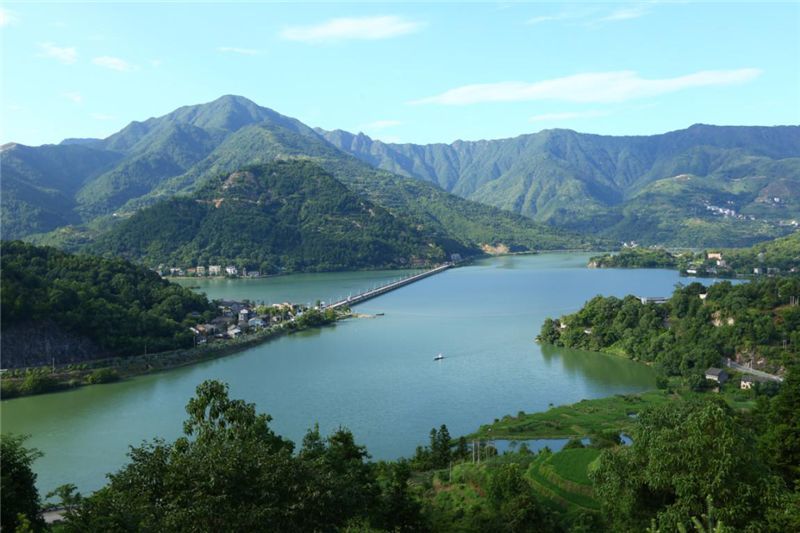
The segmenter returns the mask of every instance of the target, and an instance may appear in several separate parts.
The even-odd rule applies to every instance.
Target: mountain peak
[[[225,104],[232,104],[248,106],[254,106],[259,107],[256,103],[249,99],[243,96],[239,95],[230,94],[226,94],[221,96],[214,100],[206,104],[199,104],[202,105]]]

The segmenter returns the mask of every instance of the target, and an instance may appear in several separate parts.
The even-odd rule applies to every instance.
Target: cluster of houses
[[[200,266],[185,268],[170,266],[166,266],[162,264],[153,270],[161,276],[182,277],[188,276],[189,277],[219,277],[223,276],[232,277],[261,277],[261,273],[256,270],[248,270],[246,267],[241,269],[233,265],[224,266],[218,265]]]
[[[706,252],[705,261],[693,262],[686,268],[685,273],[688,275],[720,275],[731,274],[733,271],[723,256],[722,252]],[[753,268],[753,275],[776,275],[781,273],[781,269],[776,267],[767,267],[761,266]],[[762,251],[758,256],[759,261],[764,261],[765,255]],[[789,270],[790,274],[798,272],[798,268],[794,267]]]
[[[301,315],[305,310],[304,306],[287,302],[269,305],[256,305],[247,301],[234,301],[222,300],[217,302],[221,315],[205,324],[199,324],[191,328],[199,345],[214,339],[234,339],[245,333],[256,331],[293,320]]]
[[[731,376],[723,369],[712,367],[705,371],[705,378],[716,383],[717,391],[721,385],[722,385],[729,380]],[[774,381],[768,378],[756,375],[745,374],[741,376],[739,388],[743,390],[749,390],[753,388],[754,384],[759,383],[764,383]]]
[[[685,272],[689,275],[708,274],[716,274],[729,269],[729,267],[721,252],[707,252],[705,260],[705,263],[691,263]]]

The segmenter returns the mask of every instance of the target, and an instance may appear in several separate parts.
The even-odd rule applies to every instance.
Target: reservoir
[[[446,423],[452,436],[466,434],[502,415],[544,410],[553,405],[653,388],[655,376],[649,367],[612,356],[539,346],[533,341],[544,319],[572,312],[596,294],[668,296],[680,279],[677,272],[665,270],[605,270],[585,268],[589,254],[546,254],[492,258],[443,272],[357,306],[356,312],[383,316],[345,320],[331,326],[280,337],[237,354],[184,368],[110,384],[87,387],[67,392],[3,401],[0,405],[3,432],[30,434],[27,444],[46,454],[34,463],[41,495],[64,483],[75,483],[83,493],[102,487],[106,475],[124,464],[128,447],[159,436],[172,441],[180,434],[185,404],[201,381],[215,378],[229,383],[231,396],[255,403],[258,411],[272,414],[272,429],[298,443],[307,429],[317,422],[324,434],[343,426],[352,430],[358,443],[366,445],[374,460],[411,456],[416,446],[426,443],[430,429]],[[306,274],[249,280],[183,280],[214,298],[309,302],[355,293],[408,273],[395,270],[347,273]],[[440,352],[446,356],[441,362],[432,360]]]

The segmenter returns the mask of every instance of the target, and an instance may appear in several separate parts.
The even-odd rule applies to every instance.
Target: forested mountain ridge
[[[355,194],[313,162],[300,159],[288,159],[249,167],[244,170],[218,176],[191,195],[174,197],[143,208],[102,236],[88,249],[93,252],[141,261],[151,265],[164,264],[190,265],[214,263],[235,264],[264,273],[306,270],[331,270],[380,266],[408,266],[415,263],[441,262],[449,258],[449,253],[466,253],[470,250],[452,241],[441,242],[394,217],[384,209]]]
[[[53,171],[45,176],[45,185],[63,198],[58,218],[39,215],[35,223],[4,228],[4,238],[24,237],[48,244],[77,247],[93,239],[119,220],[129,217],[139,209],[179,194],[191,193],[221,174],[234,172],[250,165],[268,163],[276,159],[298,157],[311,159],[356,193],[385,208],[393,215],[441,239],[450,239],[468,247],[504,245],[511,249],[568,248],[596,246],[597,239],[583,239],[514,214],[464,200],[430,184],[376,169],[334,147],[313,130],[298,121],[257,105],[242,97],[225,96],[211,103],[181,108],[165,116],[134,123],[106,139],[67,139],[61,145],[25,148],[35,154],[47,151],[58,153],[80,150],[116,158],[112,165],[93,174],[91,178],[74,177],[68,189],[59,185],[63,172]],[[14,205],[8,204],[4,194],[3,217],[13,209],[17,218],[34,218],[43,210],[37,198]],[[11,164],[26,168],[24,162],[16,163],[4,154],[2,161],[3,171]]]
[[[780,223],[800,217],[800,126],[758,127],[711,126],[698,124],[689,128],[659,135],[614,137],[579,133],[569,130],[549,130],[508,139],[455,142],[451,144],[391,144],[339,130],[318,132],[334,145],[379,168],[434,183],[459,196],[506,209],[556,226],[594,233],[621,240],[638,240],[646,243],[738,246],[782,234]]]

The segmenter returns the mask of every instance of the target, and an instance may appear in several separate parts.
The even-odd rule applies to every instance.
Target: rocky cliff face
[[[90,340],[73,333],[66,332],[53,322],[46,321],[31,323],[17,324],[5,329],[0,337],[0,348],[2,368],[21,368],[41,365],[78,363],[107,356],[102,349]]]

